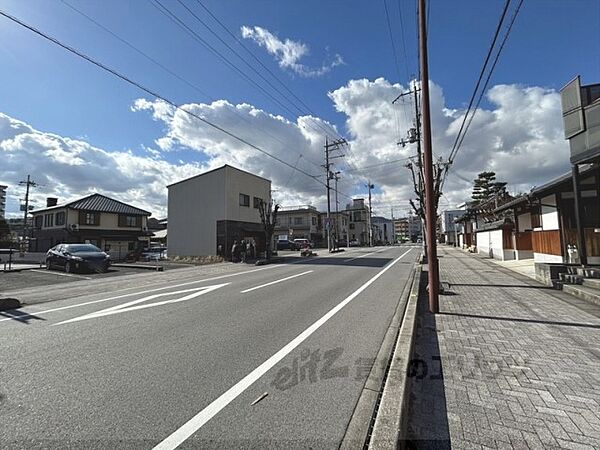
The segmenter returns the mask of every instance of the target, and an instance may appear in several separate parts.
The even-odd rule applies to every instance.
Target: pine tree
[[[497,191],[498,189],[502,189],[507,183],[502,183],[496,182],[496,173],[491,171],[489,172],[482,172],[478,174],[478,178],[474,182],[472,197],[473,201],[477,204],[483,203],[490,199]]]

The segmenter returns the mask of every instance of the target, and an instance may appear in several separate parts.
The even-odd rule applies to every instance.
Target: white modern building
[[[446,210],[441,213],[441,229],[440,231],[443,236],[443,242],[450,245],[456,245],[458,241],[458,229],[455,220],[463,215],[465,211],[458,209],[453,210]]]
[[[220,254],[226,258],[231,257],[231,248],[235,240],[255,241],[257,252],[265,251],[265,237],[258,207],[260,201],[269,201],[272,181],[228,165],[216,169],[178,182],[168,186],[168,251],[170,256],[204,256]]]
[[[392,220],[381,216],[373,216],[371,219],[373,230],[373,244],[376,245],[389,244],[393,244],[395,240],[394,237],[395,234],[394,223]]]

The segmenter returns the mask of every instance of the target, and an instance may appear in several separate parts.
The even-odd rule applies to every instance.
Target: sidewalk
[[[417,448],[519,448],[528,449],[569,448],[600,449],[600,307],[588,303],[542,285],[531,279],[485,260],[453,248],[441,248],[439,253],[441,280],[450,283],[452,295],[440,296],[440,314],[428,314],[426,295],[421,294],[412,366],[407,438]]]

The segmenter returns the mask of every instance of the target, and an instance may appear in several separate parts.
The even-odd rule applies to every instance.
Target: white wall
[[[554,194],[541,199],[542,207],[541,223],[544,231],[549,230],[559,230],[559,217],[557,212],[556,207],[548,206],[543,205],[556,205],[556,197]]]
[[[169,186],[168,191],[168,237],[169,255],[190,256],[216,255],[217,220],[226,220],[261,223],[258,208],[254,208],[253,199],[258,197],[266,201],[270,198],[271,182],[267,180],[229,166],[223,167]],[[249,206],[240,206],[239,193],[250,196]]]
[[[190,256],[212,255],[216,253],[216,221],[226,219],[225,178],[224,169],[220,169],[178,183],[168,187],[168,235],[169,255]]]
[[[259,210],[254,207],[254,197],[258,197],[267,202],[270,197],[270,189],[271,185],[269,181],[262,178],[234,168],[226,165],[225,170],[225,177],[226,201],[227,204],[226,215],[227,220],[261,223]],[[250,202],[249,207],[241,206],[239,200],[239,193],[245,194],[250,196]]]
[[[531,220],[531,214],[529,213],[524,213],[526,214],[519,215],[517,219],[518,219],[518,231],[521,232],[532,229]]]
[[[515,255],[513,250],[507,250],[503,249],[503,233],[501,229],[500,230],[482,231],[477,233],[477,252],[486,256],[493,257],[494,259],[505,260],[514,259]]]

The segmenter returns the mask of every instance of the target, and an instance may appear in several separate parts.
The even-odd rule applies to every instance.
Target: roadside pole
[[[347,143],[345,139],[336,140],[330,143],[326,135],[325,152],[325,163],[324,167],[326,172],[327,205],[327,233],[328,251],[332,252],[331,231],[331,219],[330,196],[330,180],[334,178],[333,174],[330,169],[332,164],[330,161],[332,159],[345,157],[342,153],[341,155],[330,156],[331,151],[340,148],[338,147]],[[337,184],[336,186],[336,199],[337,197]]]
[[[422,128],[423,136],[424,177],[425,185],[425,207],[428,262],[429,308],[431,313],[439,313],[439,299],[438,295],[439,285],[439,277],[435,231],[436,225],[435,196],[433,182],[433,167],[429,87],[426,15],[426,0],[419,0],[419,35],[422,103],[421,107],[423,124]]]
[[[326,135],[325,152],[325,162],[326,178],[327,200],[327,225],[326,223],[327,231],[327,241],[328,251],[331,252],[331,232],[330,209],[330,172],[329,151],[329,147],[328,138]]]
[[[338,171],[334,173],[335,187],[335,198],[336,212],[335,216],[336,232],[336,244],[335,246],[336,250],[339,249],[340,234],[339,219],[339,213],[338,190],[338,181],[340,178],[339,174],[342,172]]]
[[[368,186],[367,184],[368,190],[369,209],[368,220],[368,233],[369,247],[373,247],[373,241],[372,237],[373,233],[372,228],[372,200],[371,191],[374,187],[374,186],[369,179],[368,182]]]

